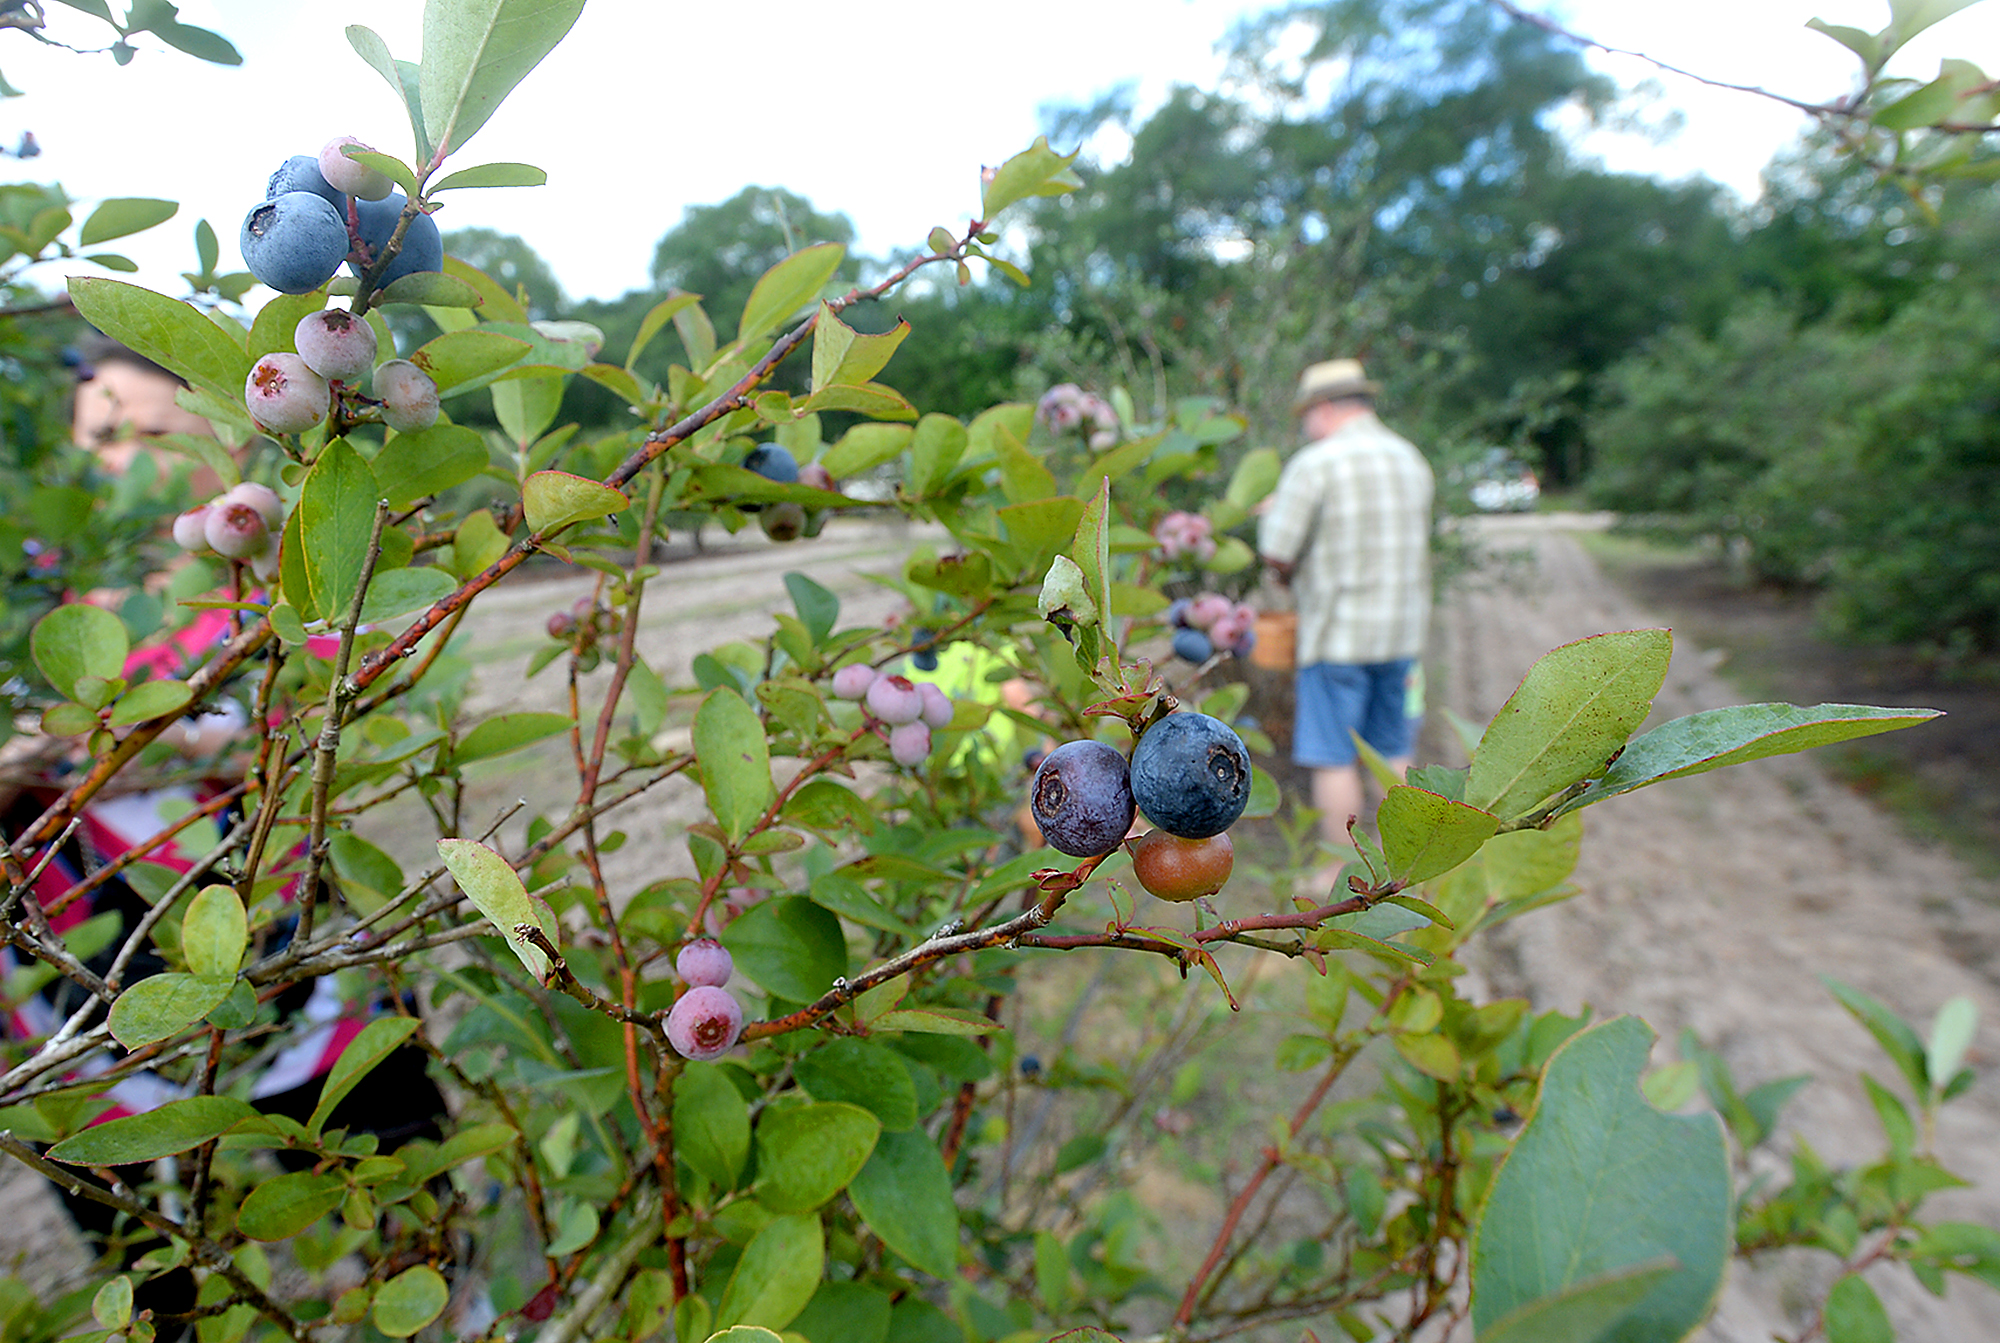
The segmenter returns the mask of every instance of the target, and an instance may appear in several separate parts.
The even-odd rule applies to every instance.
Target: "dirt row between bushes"
[[[1982,1028],[1969,1061],[1984,1072],[1976,1087],[1941,1111],[1936,1156],[1975,1187],[1935,1197],[1929,1216],[2000,1225],[2000,1221],[2000,894],[1939,845],[1916,839],[1808,755],[1774,759],[1645,789],[1587,810],[1577,898],[1505,926],[1481,944],[1472,962],[1492,993],[1526,995],[1539,1008],[1636,1013],[1661,1035],[1654,1062],[1671,1061],[1683,1027],[1723,1055],[1743,1087],[1802,1072],[1816,1077],[1782,1112],[1779,1126],[1837,1165],[1864,1162],[1883,1151],[1883,1133],[1857,1077],[1862,1070],[1901,1091],[1898,1071],[1818,980],[1827,974],[1881,999],[1927,1033],[1939,1005],[1961,993],[1978,1005]],[[1507,577],[1466,580],[1440,607],[1432,664],[1431,699],[1481,723],[1499,709],[1530,665],[1548,649],[1594,633],[1664,624],[1608,581],[1573,534],[1604,519],[1534,514],[1473,522],[1488,549],[1523,561],[1488,570]],[[1734,1265],[1713,1319],[1697,1337],[1708,1343],[1757,1343],[1798,1332],[1833,1277],[1828,1255],[1798,1253],[1754,1269]],[[1899,1269],[1881,1266],[1867,1272],[1907,1343],[1992,1337],[2000,1294],[1956,1276],[1941,1302]],[[1719,674],[1720,656],[1680,639],[1652,721],[1745,701]],[[1951,733],[1949,717],[1909,730]],[[1756,1167],[1783,1178],[1784,1166],[1767,1159]]]

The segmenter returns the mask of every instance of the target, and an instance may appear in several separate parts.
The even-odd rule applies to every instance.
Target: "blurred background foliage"
[[[2000,645],[2000,447],[1994,440],[2000,267],[1990,148],[1981,140],[1952,178],[1891,179],[1842,149],[1830,130],[1770,165],[1766,197],[1748,206],[1715,185],[1614,174],[1572,152],[1564,127],[1633,114],[1636,96],[1592,72],[1575,45],[1480,0],[1338,0],[1273,8],[1223,37],[1231,59],[1218,88],[1179,87],[1156,111],[1140,116],[1129,88],[1044,113],[1058,147],[1082,146],[1087,190],[1037,203],[1001,240],[1040,279],[1024,290],[997,273],[960,288],[942,281],[848,316],[865,330],[910,320],[917,334],[896,355],[895,381],[921,410],[961,415],[1065,381],[1129,392],[1137,421],[1163,424],[1187,397],[1213,397],[1247,415],[1252,429],[1230,452],[1292,444],[1288,391],[1304,362],[1355,353],[1386,383],[1385,414],[1448,468],[1505,448],[1535,469],[1555,501],[1606,507],[1724,545],[1756,579],[1820,589],[1829,625],[1847,635],[1971,653]],[[483,229],[447,234],[448,250],[518,287],[534,316],[588,321],[606,332],[605,361],[622,362],[646,312],[675,289],[704,294],[708,312],[734,314],[755,277],[786,252],[820,241],[852,242],[853,224],[774,184],[690,209],[657,243],[650,286],[613,299],[569,299],[544,260],[518,239]],[[59,317],[0,317],[0,484],[61,483]],[[599,385],[575,379],[561,413],[589,430],[624,424],[625,407]],[[687,357],[670,331],[643,352],[637,373],[656,380]],[[0,267],[6,308],[33,308],[38,292]],[[864,280],[903,259],[850,256],[842,280]]]

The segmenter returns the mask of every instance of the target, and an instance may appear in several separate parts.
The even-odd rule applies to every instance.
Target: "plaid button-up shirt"
[[[1291,580],[1298,608],[1297,664],[1364,664],[1417,656],[1424,646],[1431,600],[1429,553],[1434,478],[1428,463],[1416,448],[1369,413],[1353,419],[1332,435],[1302,448],[1286,463],[1258,533],[1261,554],[1296,566]]]

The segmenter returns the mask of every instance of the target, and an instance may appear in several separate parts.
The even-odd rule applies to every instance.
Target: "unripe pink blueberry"
[[[917,722],[922,715],[924,705],[922,695],[910,680],[902,676],[889,675],[879,677],[869,686],[865,696],[866,707],[874,717],[893,726]]]
[[[831,683],[832,692],[837,698],[855,701],[862,700],[879,676],[876,669],[866,664],[856,663],[839,668],[834,674]]]
[[[334,308],[308,314],[298,323],[294,333],[295,347],[308,366],[325,378],[356,384],[373,368],[378,345],[378,336],[367,320],[347,310]]]
[[[839,485],[823,464],[814,461],[805,463],[799,467],[798,483],[813,488],[835,493]]]
[[[199,553],[209,549],[205,531],[206,519],[211,507],[205,504],[189,510],[178,515],[173,525],[172,533],[175,544],[184,550]]]
[[[272,433],[296,433],[308,430],[325,418],[330,404],[330,387],[296,353],[273,352],[258,359],[246,380],[245,404],[255,423]]]
[[[408,360],[395,359],[385,362],[374,371],[374,395],[381,400],[383,422],[399,433],[418,432],[435,424],[439,416],[439,392],[436,384],[424,370]]]
[[[921,720],[897,725],[889,733],[889,746],[891,755],[897,764],[912,768],[921,763],[930,753],[932,744],[930,727]]]
[[[230,501],[226,495],[210,506],[204,525],[204,533],[210,548],[219,554],[232,559],[251,559],[271,549],[271,534],[262,514],[251,504]]]
[[[254,578],[261,583],[269,584],[278,581],[281,571],[282,529],[272,531],[269,548],[249,559],[249,566]]]
[[[284,507],[281,499],[271,487],[255,482],[243,482],[231,488],[215,502],[243,503],[255,508],[263,518],[267,526],[274,529],[282,524],[284,517]]]
[[[690,1060],[705,1061],[719,1057],[735,1043],[742,1030],[743,1014],[740,1005],[725,987],[698,985],[689,989],[670,1009],[665,1025],[669,1042],[675,1050]]]
[[[917,687],[924,703],[920,714],[921,722],[933,729],[941,729],[949,725],[954,715],[955,709],[951,699],[933,682],[920,682]]]
[[[715,938],[703,937],[690,942],[679,951],[676,960],[676,971],[685,982],[692,986],[724,987],[733,973],[733,960],[729,952]]]
[[[1206,630],[1233,610],[1234,603],[1220,594],[1205,592],[1193,599],[1185,615],[1187,625],[1194,628]]]
[[[381,172],[348,157],[342,150],[351,146],[367,152],[376,152],[373,147],[352,136],[340,136],[328,142],[319,152],[318,161],[321,173],[332,188],[364,200],[375,201],[386,199],[393,186],[391,179]]]

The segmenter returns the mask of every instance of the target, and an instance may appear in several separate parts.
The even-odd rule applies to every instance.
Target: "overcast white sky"
[[[453,162],[528,161],[549,170],[547,188],[450,192],[441,227],[486,226],[522,235],[546,258],[572,296],[611,297],[645,283],[653,245],[690,204],[717,203],[749,184],[784,186],[855,220],[861,250],[875,254],[917,244],[934,224],[961,225],[977,203],[977,170],[1028,145],[1045,103],[1079,101],[1136,79],[1143,108],[1174,82],[1212,83],[1220,64],[1214,48],[1236,16],[1268,7],[1243,0],[1013,0],[977,11],[888,0],[779,0],[697,5],[668,0],[590,0],[573,32]],[[172,292],[193,262],[192,226],[206,216],[221,237],[224,269],[238,266],[237,229],[277,164],[346,133],[408,158],[410,135],[399,102],[342,36],[350,22],[373,27],[402,59],[421,54],[419,0],[182,0],[182,19],[225,33],[246,56],[234,70],[151,49],[121,69],[108,58],[50,51],[14,32],[0,32],[0,73],[27,96],[0,102],[0,145],[31,128],[45,152],[27,163],[0,158],[0,180],[60,181],[73,196],[139,195],[181,200],[181,215],[151,235],[117,244],[145,267],[140,280]],[[1803,23],[1812,16],[1873,30],[1887,19],[1885,0],[1529,0],[1578,31],[1715,77],[1818,100],[1847,88],[1854,60]],[[1701,173],[1753,198],[1760,168],[1803,129],[1803,118],[1773,103],[1660,75],[1665,103],[1684,112],[1685,129],[1663,146],[1605,136],[1590,143],[1615,168],[1676,178]],[[2000,69],[2000,0],[1990,0],[1940,25],[1898,68],[1929,78],[1942,52]],[[51,31],[96,44],[108,30],[52,3]],[[1638,62],[1592,58],[1628,85],[1652,73]]]

